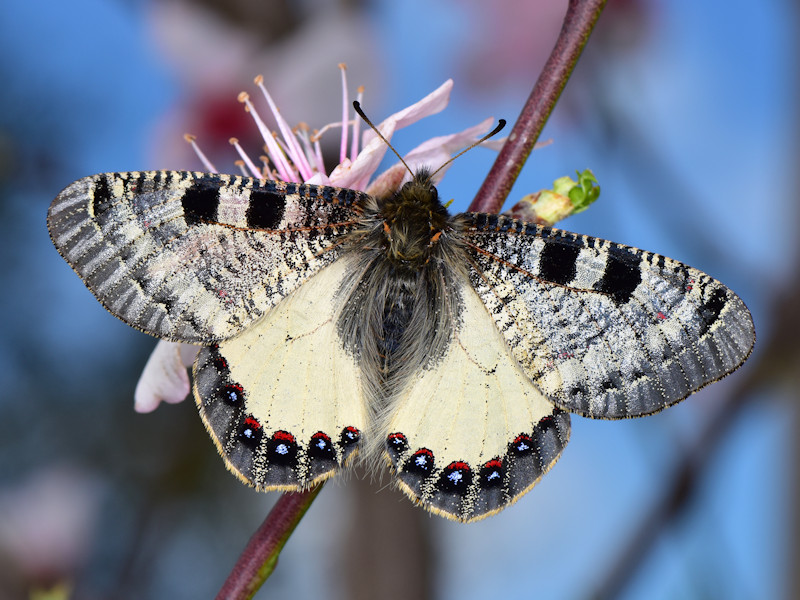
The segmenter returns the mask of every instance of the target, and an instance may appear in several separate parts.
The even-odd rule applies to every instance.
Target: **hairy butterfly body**
[[[499,511],[530,489],[559,457],[570,436],[569,412],[600,418],[634,417],[659,411],[734,370],[747,358],[754,342],[753,323],[744,303],[725,286],[701,272],[662,256],[602,240],[493,215],[474,213],[448,215],[427,172],[420,171],[394,195],[379,199],[355,190],[198,173],[163,171],[103,174],[79,180],[65,189],[51,205],[47,222],[56,247],[103,305],[125,322],[160,338],[203,346],[194,365],[194,395],[205,424],[231,471],[259,489],[305,489],[334,474],[359,451],[370,462],[382,456],[390,463],[399,485],[413,500],[448,518],[469,522]]]

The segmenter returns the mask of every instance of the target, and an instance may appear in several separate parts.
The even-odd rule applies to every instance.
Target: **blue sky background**
[[[151,3],[96,0],[50,3],[11,0],[0,6],[0,235],[1,330],[0,366],[0,497],[55,465],[76,465],[101,483],[100,509],[78,589],[102,595],[130,587],[141,597],[206,598],[218,587],[238,552],[266,512],[272,497],[253,493],[224,472],[189,402],[146,417],[132,413],[132,391],[152,341],[109,316],[60,258],[47,237],[44,214],[53,196],[73,179],[99,172],[167,167],[197,168],[197,163],[157,165],[165,120],[190,100],[185,78],[154,39]],[[796,271],[797,61],[797,8],[789,2],[681,2],[636,2],[648,17],[636,45],[615,47],[611,8],[602,17],[606,43],[592,41],[543,136],[555,141],[532,156],[511,194],[514,200],[578,169],[593,168],[604,190],[597,205],[562,224],[565,228],[652,250],[701,268],[735,289],[752,310],[759,335],[784,316],[767,312],[783,280]],[[757,359],[762,336],[751,361],[735,375],[651,419],[604,423],[574,417],[572,439],[562,459],[532,492],[500,515],[469,526],[428,518],[436,563],[434,588],[441,599],[500,597],[584,598],[590,594],[688,447],[696,440],[705,419]],[[687,515],[658,539],[623,598],[785,598],[790,567],[797,469],[792,452],[792,394],[762,389],[716,450]],[[484,27],[465,4],[410,0],[373,2],[363,16],[370,29],[363,51],[380,67],[369,113],[376,120],[417,100],[459,71],[461,59],[473,44],[505,44],[503,32]],[[303,597],[336,595],[347,587],[336,575],[330,522],[347,519],[348,486],[332,484],[325,489],[285,551],[276,575],[261,592]],[[461,130],[491,115],[514,121],[533,83],[530,72],[480,91],[456,80],[450,109],[399,134],[395,142],[402,153],[432,136]],[[493,152],[477,148],[455,162],[440,188],[442,196],[455,198],[454,209],[465,209],[492,163]],[[159,501],[130,566],[125,560],[149,497]],[[160,475],[151,466],[173,459],[173,441],[187,452]],[[255,72],[244,74],[239,87],[248,88]],[[339,87],[328,93],[338,111]],[[362,83],[351,68],[351,86]],[[330,55],[332,73],[339,59]]]

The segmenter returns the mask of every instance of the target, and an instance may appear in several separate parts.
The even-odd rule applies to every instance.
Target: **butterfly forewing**
[[[749,356],[755,337],[752,318],[740,298],[729,289],[702,272],[662,256],[607,241],[491,215],[470,214],[466,231],[472,284],[485,303],[514,356],[530,378],[553,403],[569,411],[600,418],[624,418],[657,412],[736,369]]]
[[[458,281],[459,307],[446,307],[458,315],[452,338],[443,356],[429,364],[401,390],[394,401],[397,408],[388,426],[387,452],[395,469],[401,487],[408,495],[434,512],[459,521],[472,521],[499,511],[529,490],[559,457],[569,438],[569,416],[546,400],[517,365],[480,299],[464,278]]]
[[[205,344],[230,337],[242,331],[311,275],[337,258],[340,235],[350,230],[358,216],[352,207],[361,194],[352,190],[310,186],[241,177],[190,172],[159,171],[103,174],[80,179],[63,190],[50,207],[47,224],[56,247],[105,307],[128,324],[163,339]]]

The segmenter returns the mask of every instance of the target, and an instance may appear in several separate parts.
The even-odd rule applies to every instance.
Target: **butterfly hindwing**
[[[413,499],[435,513],[464,522],[482,518],[500,510],[528,491],[557,460],[569,438],[570,425],[568,414],[549,403],[516,364],[485,307],[468,282],[462,278],[457,279],[459,307],[445,307],[458,315],[450,341],[443,355],[420,370],[393,399],[394,413],[387,426],[386,450],[401,488]]]
[[[362,195],[352,190],[296,184],[225,175],[190,172],[158,171],[102,174],[80,179],[64,189],[50,206],[47,224],[56,247],[102,304],[128,324],[163,339],[193,343],[209,343],[230,337],[241,331],[311,275],[337,258],[339,234],[349,230],[358,216],[352,205]]]
[[[648,414],[661,410],[736,369],[748,356],[756,339],[751,316],[741,299],[719,282],[704,273],[669,258],[616,243],[531,224],[498,215],[471,214],[465,231],[473,286],[487,306],[519,365],[548,399],[568,411],[599,418],[622,418]]]
[[[249,329],[237,337],[201,351],[194,368],[194,394],[204,422],[229,468],[250,484],[260,489],[302,490],[334,474],[358,448],[367,419],[360,371],[355,358],[344,348],[337,335],[337,319],[349,291],[344,283],[353,261],[346,255],[313,276]]]

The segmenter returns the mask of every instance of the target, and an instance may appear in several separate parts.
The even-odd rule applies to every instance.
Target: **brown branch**
[[[237,561],[233,569],[217,595],[217,600],[243,600],[252,598],[277,565],[279,555],[286,542],[322,487],[322,483],[310,490],[303,492],[289,492],[282,494],[262,524],[253,535]]]
[[[495,213],[499,212],[515,181],[528,157],[575,66],[607,0],[570,0],[562,27],[555,45],[519,117],[481,187],[469,207],[470,211]]]

